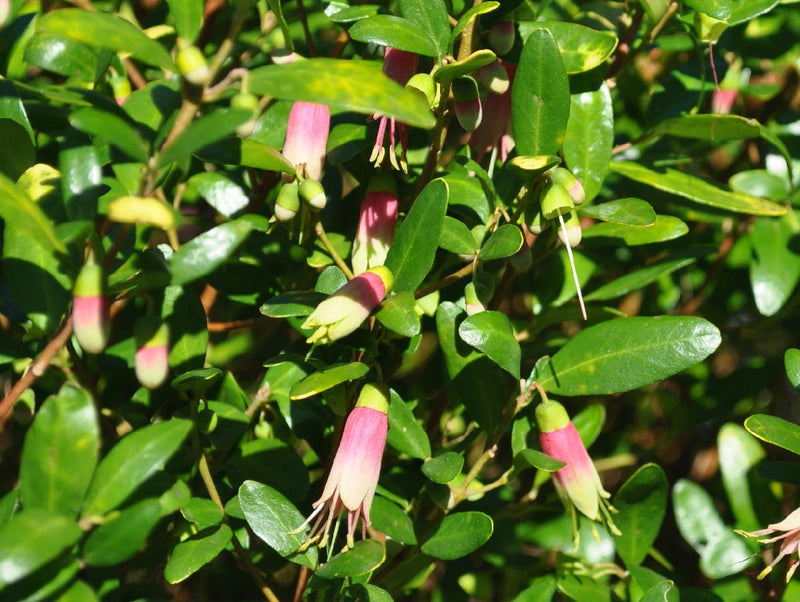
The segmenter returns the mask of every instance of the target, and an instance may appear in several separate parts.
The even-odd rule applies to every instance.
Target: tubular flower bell
[[[303,174],[307,178],[317,180],[321,179],[326,153],[326,149],[330,126],[330,111],[326,105],[301,101],[297,101],[292,106],[288,120],[285,142],[283,148],[283,154],[290,163],[295,166],[299,175]]]
[[[378,175],[373,178],[369,185],[368,190],[361,204],[359,222],[353,245],[351,263],[355,274],[360,274],[371,268],[383,265],[394,236],[394,231],[398,213],[398,199],[393,179],[387,175]]]

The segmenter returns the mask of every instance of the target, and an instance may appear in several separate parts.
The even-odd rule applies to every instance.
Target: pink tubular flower
[[[789,567],[786,574],[786,582],[790,580],[800,564],[800,555],[798,551],[800,544],[800,508],[793,510],[785,519],[777,523],[769,524],[767,528],[750,532],[736,530],[738,534],[750,537],[759,537],[781,533],[776,536],[757,540],[761,543],[769,544],[781,541],[779,553],[771,563],[761,571],[757,578],[763,580],[784,557],[796,554],[796,558],[790,560]]]
[[[483,104],[483,118],[480,124],[473,133],[469,141],[469,145],[475,154],[475,160],[480,162],[485,153],[497,148],[502,162],[504,162],[515,145],[510,133],[511,101],[510,84],[503,93],[489,93]],[[503,61],[497,60],[507,72],[510,83],[512,82],[517,66]]]
[[[283,154],[290,163],[296,167],[299,175],[304,173],[306,177],[316,181],[321,179],[326,152],[326,148],[330,127],[330,114],[328,106],[310,102],[297,101],[293,105],[289,115],[285,141],[283,148]]]
[[[398,203],[395,185],[393,179],[387,175],[378,175],[373,178],[369,184],[367,193],[361,205],[359,223],[353,246],[351,261],[354,273],[358,275],[366,271],[370,268],[383,265],[390,246],[393,240],[398,210]]]
[[[375,143],[370,158],[377,166],[382,163],[386,155],[386,150],[383,145],[388,124],[389,134],[389,160],[394,168],[407,172],[406,152],[407,148],[407,125],[397,121],[393,118],[382,116],[379,120],[379,127]],[[393,48],[387,47],[384,54],[383,73],[404,87],[416,71],[418,56],[413,53]],[[401,155],[399,165],[395,150],[398,137],[401,145]]]
[[[571,508],[575,508],[591,520],[604,520],[614,534],[620,534],[609,515],[614,511],[607,500],[611,496],[603,487],[596,469],[577,431],[571,421],[564,407],[560,403],[546,399],[536,407],[535,413],[540,432],[540,443],[544,453],[566,464],[553,473],[553,480],[560,497]]]
[[[342,338],[352,333],[362,324],[390,290],[393,284],[393,276],[390,270],[383,266],[378,266],[356,276],[320,303],[302,324],[301,328],[317,328],[306,342],[326,344]]]
[[[370,526],[370,509],[379,478],[382,457],[387,437],[389,393],[385,386],[378,384],[364,384],[355,407],[348,416],[336,454],[322,494],[313,505],[314,510],[300,528],[304,527],[317,517],[309,536],[310,543],[321,538],[320,547],[324,547],[327,543],[330,528],[333,521],[344,507],[347,511],[347,547],[353,547],[355,529],[360,518],[362,527],[362,538],[366,538],[366,528]],[[327,508],[327,517],[322,511]]]
[[[101,353],[107,345],[109,336],[109,304],[104,292],[105,278],[102,267],[90,260],[81,269],[76,280],[73,295],[73,308],[72,313],[74,333],[82,349],[89,353]]]

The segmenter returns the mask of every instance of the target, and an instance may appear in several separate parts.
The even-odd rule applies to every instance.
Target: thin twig
[[[321,221],[317,220],[315,226],[315,234],[325,247],[335,264],[340,268],[349,281],[350,280],[355,277],[352,271],[335,249],[327,236]]]
[[[460,269],[444,277],[439,281],[419,290],[415,292],[415,298],[418,299],[443,288],[469,275],[473,272],[474,267],[474,263],[469,263]]]

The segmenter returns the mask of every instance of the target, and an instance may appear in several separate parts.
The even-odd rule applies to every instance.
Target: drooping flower
[[[511,86],[507,85],[502,93],[492,93],[491,89],[483,104],[483,119],[469,140],[469,145],[475,154],[476,161],[480,161],[485,154],[497,148],[501,160],[503,163],[514,146],[514,141],[510,133],[511,103]],[[498,59],[498,62],[506,72],[508,76],[508,82],[512,82],[517,66]]]
[[[781,521],[777,523],[769,524],[767,528],[750,532],[737,530],[740,535],[751,537],[759,537],[777,535],[757,540],[761,543],[770,544],[781,541],[779,553],[771,563],[761,571],[757,578],[764,579],[783,558],[795,554],[795,558],[789,560],[789,567],[786,574],[786,582],[790,580],[800,564],[800,554],[797,550],[800,546],[800,508],[797,508]]]
[[[366,530],[370,525],[370,509],[379,478],[382,457],[387,437],[389,393],[384,385],[375,383],[363,385],[355,407],[347,418],[340,442],[323,491],[319,499],[313,503],[313,512],[298,530],[303,528],[316,518],[309,535],[309,542],[319,541],[320,548],[327,544],[331,524],[343,508],[347,510],[347,547],[353,547],[355,529],[360,519],[362,527],[362,538],[366,537]]]
[[[302,328],[317,328],[306,342],[326,344],[342,338],[354,332],[369,316],[372,311],[383,299],[393,286],[393,276],[390,270],[383,266],[376,266],[356,276],[320,303],[302,324]]]
[[[326,149],[330,126],[330,109],[325,105],[310,102],[298,101],[293,104],[289,115],[285,140],[282,153],[290,163],[295,166],[298,172],[313,180],[320,180],[326,155]]]
[[[398,211],[398,202],[395,184],[392,177],[384,174],[373,177],[361,205],[359,221],[357,232],[353,242],[351,261],[354,273],[359,275],[371,268],[383,265],[390,246],[393,240]]]
[[[160,386],[167,378],[169,371],[169,330],[167,324],[154,316],[144,316],[138,320],[135,326],[135,334],[136,350],[134,359],[135,373],[140,384],[149,389],[154,389]]]
[[[379,126],[375,143],[369,160],[377,166],[382,163],[387,153],[384,147],[384,141],[388,127],[389,141],[389,149],[388,154],[390,162],[394,168],[407,172],[406,152],[407,148],[407,127],[405,123],[398,122],[393,118],[383,116],[379,118]],[[418,56],[413,53],[393,48],[387,47],[384,54],[383,73],[404,87],[416,72]],[[401,150],[399,162],[396,153],[396,145],[399,139]]]
[[[105,294],[105,277],[102,267],[92,261],[88,261],[81,269],[77,277],[73,293],[73,306],[72,313],[74,333],[79,344],[83,350],[89,353],[101,353],[106,347],[109,337],[109,307],[108,300]]]
[[[593,521],[605,521],[611,531],[616,534],[620,534],[609,514],[615,511],[608,501],[610,495],[603,487],[598,473],[578,433],[564,407],[558,402],[546,399],[536,407],[535,413],[540,432],[540,444],[544,453],[566,464],[552,475],[557,492],[572,513],[574,524],[577,525],[577,516],[574,512],[575,508]]]

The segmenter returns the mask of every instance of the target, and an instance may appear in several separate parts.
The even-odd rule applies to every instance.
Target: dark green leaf
[[[412,520],[407,513],[394,503],[382,497],[378,496],[373,499],[373,503],[370,510],[370,519],[374,527],[383,533],[395,540],[407,545],[416,545],[417,541]]]
[[[111,566],[123,562],[143,548],[151,531],[161,518],[161,505],[159,501],[154,499],[145,499],[123,510],[116,516],[93,531],[87,539],[83,547],[83,559],[89,566]]]
[[[270,487],[254,481],[246,481],[239,489],[238,495],[242,510],[253,532],[280,555],[306,567],[314,569],[317,562],[317,551],[315,547],[311,547],[303,553],[295,555],[296,550],[306,541],[307,529],[295,532],[304,521],[304,517],[290,501],[277,491]]]
[[[564,66],[568,74],[574,74],[589,71],[600,65],[609,58],[616,48],[618,40],[612,33],[600,31],[574,23],[559,21],[537,21],[532,24],[534,28],[544,27],[548,29],[554,37],[560,51]],[[521,27],[521,34],[524,38],[528,33],[529,28]]]
[[[522,246],[523,242],[523,237],[522,232],[518,226],[510,224],[504,224],[495,231],[482,246],[478,254],[478,258],[482,261],[488,261],[507,258],[517,253]]]
[[[98,460],[100,437],[97,412],[93,401],[87,392],[67,383],[57,395],[48,399],[37,413],[32,426],[25,438],[20,467],[20,493],[26,510],[39,509],[74,518],[80,509]]]
[[[433,57],[437,56],[437,44],[419,24],[404,18],[383,14],[379,14],[357,21],[349,30],[350,37],[357,41],[376,44],[425,56]]]
[[[224,524],[205,529],[176,545],[164,569],[164,576],[167,581],[172,584],[178,583],[188,578],[219,555],[229,543],[233,534],[230,528]]]
[[[520,464],[526,464],[531,467],[550,472],[554,472],[562,467],[566,464],[549,456],[538,450],[530,449],[523,449],[515,456],[514,461],[515,465],[521,468]]]
[[[116,147],[136,161],[143,163],[147,161],[147,145],[134,126],[120,115],[92,108],[85,108],[70,114],[70,123],[77,129],[87,134],[98,137]]]
[[[790,382],[795,389],[800,389],[800,349],[794,348],[788,348],[784,355],[784,365],[787,376]]]
[[[450,216],[445,216],[439,242],[439,246],[443,249],[453,253],[465,255],[471,255],[476,252],[477,246],[474,238],[468,227],[461,221]]]
[[[18,513],[8,522],[0,528],[0,587],[17,581],[39,569],[58,556],[66,549],[73,545],[80,539],[82,532],[74,520],[69,519],[60,514],[54,514],[44,510],[32,509]]]
[[[324,370],[314,373],[293,385],[291,389],[290,396],[292,400],[300,400],[313,396],[346,382],[359,379],[364,376],[369,372],[369,366],[363,363],[357,362],[352,362],[347,364],[332,366]]]
[[[192,497],[185,506],[181,508],[181,513],[185,519],[196,525],[198,529],[203,529],[220,523],[223,519],[224,514],[217,504],[210,499],[204,498]]]
[[[627,566],[635,566],[644,561],[660,530],[666,510],[668,487],[667,479],[662,469],[654,464],[646,464],[636,471],[621,487],[614,498],[613,506],[619,511],[612,517],[622,535],[614,535],[616,550]]]
[[[399,452],[404,453],[414,458],[425,459],[431,456],[431,448],[427,434],[415,417],[411,408],[392,389],[390,397],[390,404],[388,414],[389,429],[386,443]]]
[[[714,325],[701,318],[673,316],[623,318],[604,322],[587,328],[568,341],[548,362],[539,362],[533,371],[529,380],[536,380],[549,392],[568,396],[618,393],[644,386],[671,376],[695,365],[716,350],[721,341],[720,332]]]
[[[334,109],[359,112],[367,114],[380,113],[416,127],[431,128],[435,124],[426,101],[421,96],[404,88],[380,72],[378,66],[364,61],[345,61],[323,58],[315,58],[282,65],[271,65],[254,69],[250,73],[250,90],[256,94],[266,94],[279,99],[324,103]]]
[[[435,179],[426,186],[417,198],[408,214],[396,232],[394,241],[388,252],[385,264],[394,274],[394,292],[414,292],[425,278],[432,267],[441,232],[448,201],[449,191],[447,183],[441,179]]]
[[[745,428],[752,434],[762,440],[787,450],[795,454],[800,455],[800,426],[775,416],[760,414],[755,414],[747,418],[744,423]]]
[[[167,460],[178,450],[191,429],[192,425],[188,420],[172,419],[167,421],[146,426],[129,434],[119,441],[102,460],[96,470],[83,507],[83,517],[101,515],[117,507],[141,484],[162,467]]]
[[[193,121],[184,131],[169,144],[157,160],[157,166],[162,167],[190,155],[219,140],[234,132],[237,127],[249,120],[252,116],[251,111],[231,109],[213,112]]]
[[[176,31],[180,37],[189,42],[193,42],[200,32],[203,22],[203,4],[192,0],[166,0],[174,22]]]
[[[205,146],[194,152],[196,156],[205,161],[218,163],[294,174],[295,170],[293,165],[276,149],[254,140],[232,137],[228,137]]]
[[[381,304],[379,311],[375,315],[376,319],[388,329],[392,331],[407,337],[412,337],[420,333],[421,326],[420,322],[420,318],[415,309],[416,303],[412,292],[406,292],[391,296]]]
[[[82,42],[88,45],[104,48],[118,52],[127,52],[143,62],[176,72],[176,67],[169,54],[159,43],[147,37],[144,32],[129,21],[113,14],[89,11],[75,8],[68,8],[49,12],[38,19],[36,25],[37,31],[51,33]]]
[[[580,213],[605,222],[634,226],[650,226],[656,222],[657,216],[651,205],[645,201],[635,198],[623,198],[595,205],[591,205],[580,208]]]
[[[102,184],[102,170],[100,154],[87,136],[70,127],[62,143],[59,155],[59,168],[61,172],[60,180],[64,201],[69,218],[73,220],[93,220],[97,214],[98,200],[104,188]]]
[[[28,133],[24,127],[12,119],[0,118],[0,138],[5,142],[0,148],[0,173],[14,180],[18,179],[21,174],[36,162],[36,151]]]
[[[515,339],[514,332],[508,317],[501,312],[493,311],[482,311],[466,318],[459,327],[458,332],[460,337],[463,341],[485,353],[489,358],[513,376],[518,379],[520,372],[521,351],[519,343]]]
[[[696,262],[696,258],[688,257],[662,261],[647,267],[626,274],[594,290],[585,296],[585,301],[601,301],[615,298],[636,290],[640,289],[657,280],[663,275],[672,273]]]
[[[454,513],[444,517],[435,528],[428,533],[420,548],[423,553],[442,560],[453,560],[467,555],[474,551],[488,541],[492,534],[494,526],[491,517],[481,512],[470,511]]]
[[[329,561],[321,566],[315,573],[316,576],[326,579],[340,579],[346,577],[353,577],[373,571],[385,561],[385,550],[382,544],[375,540],[360,540],[352,548],[334,557]]]
[[[556,42],[551,33],[543,27],[534,30],[525,42],[511,90],[511,119],[517,152],[522,155],[555,155],[559,150],[563,142],[569,116],[570,104],[569,82]]]
[[[495,61],[497,57],[491,50],[485,49],[479,49],[474,52],[464,59],[450,62],[442,66],[433,72],[433,76],[436,81],[446,85],[453,80],[476,70]],[[477,7],[483,7],[492,2],[484,2]]]
[[[511,602],[551,602],[555,593],[557,588],[556,577],[551,574],[536,577],[528,587],[517,595]]]
[[[215,209],[221,214],[229,218],[248,206],[249,200],[244,189],[224,174],[216,172],[202,172],[193,176],[188,180],[187,185],[196,189],[201,196]]]
[[[191,398],[197,399],[205,396],[206,391],[215,385],[223,376],[223,372],[218,368],[204,368],[187,371],[181,374],[171,382],[171,387],[176,390],[186,394]]]
[[[704,180],[686,173],[671,169],[658,172],[632,162],[621,162],[613,161],[610,165],[611,170],[633,180],[663,191],[685,198],[700,204],[737,213],[767,216],[780,216],[786,213],[785,207],[760,198],[741,194],[719,188]]]
[[[274,488],[289,499],[298,502],[304,499],[308,490],[308,473],[301,458],[293,448],[277,438],[256,439],[242,443],[229,459],[227,464],[229,481],[236,486],[252,479]],[[275,466],[280,466],[282,470],[275,470]]]
[[[447,51],[450,40],[451,30],[448,18],[448,11],[444,0],[400,0],[399,7],[401,14],[420,29],[434,42],[436,49],[436,58],[441,58]]]
[[[451,451],[446,451],[438,455],[425,461],[420,469],[426,477],[435,483],[446,484],[454,480],[460,473],[464,463],[464,458],[461,454]]]
[[[0,175],[0,216],[6,224],[6,230],[13,228],[25,234],[31,241],[35,241],[45,252],[66,252],[64,245],[57,237],[53,225],[37,204],[32,201],[10,180],[6,176]]]
[[[486,1],[473,6],[464,12],[460,17],[451,35],[453,41],[460,35],[473,19],[480,15],[489,13],[495,10],[501,6],[501,2],[491,1]]]
[[[280,295],[271,299],[263,304],[259,310],[262,314],[275,318],[300,317],[310,315],[319,303],[325,299],[327,295],[312,291],[292,291]]]
[[[610,91],[604,83],[598,90],[571,95],[569,115],[563,145],[564,162],[583,185],[587,203],[595,198],[603,184],[609,165],[614,138],[614,116]]]
[[[592,244],[597,244],[633,246],[668,241],[682,236],[688,233],[688,226],[678,218],[671,216],[659,215],[651,226],[634,226],[612,223],[598,223],[583,231],[583,240]]]

